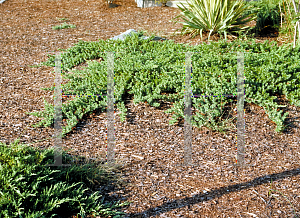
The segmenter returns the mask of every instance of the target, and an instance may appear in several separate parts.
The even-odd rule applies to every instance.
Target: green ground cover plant
[[[161,106],[156,100],[163,99],[174,103],[173,107],[164,112],[173,114],[170,124],[176,123],[179,118],[184,118],[184,112],[185,51],[195,52],[192,57],[193,69],[192,89],[194,94],[207,95],[237,94],[236,86],[237,64],[236,55],[231,52],[244,51],[245,97],[245,102],[254,103],[264,108],[270,119],[277,124],[276,131],[281,133],[286,127],[285,120],[288,114],[279,109],[286,106],[275,103],[276,94],[284,94],[292,105],[300,106],[300,84],[299,45],[294,50],[290,44],[278,47],[276,42],[270,43],[256,44],[255,40],[249,41],[238,40],[234,42],[221,41],[195,46],[180,44],[175,44],[172,40],[163,42],[150,41],[155,35],[146,40],[140,39],[144,31],[140,31],[138,34],[134,34],[123,41],[119,40],[88,42],[82,41],[62,53],[62,76],[70,81],[62,87],[63,93],[73,95],[89,95],[106,94],[107,82],[107,59],[105,51],[115,51],[114,68],[115,78],[114,97],[117,109],[121,111],[121,121],[125,120],[127,110],[122,98],[127,92],[134,95],[134,103],[147,101],[153,107]],[[220,131],[227,127],[230,120],[223,120],[226,114],[220,108],[233,102],[234,98],[221,96],[208,98],[204,97],[192,98],[192,106],[198,110],[192,119],[192,125],[200,128],[204,126]],[[63,136],[71,131],[77,124],[84,114],[89,114],[97,109],[104,111],[107,104],[107,96],[78,96],[62,105],[62,113],[67,125],[63,127]],[[37,112],[31,112],[30,114],[44,119],[34,126],[51,126],[54,122],[54,106],[45,101],[45,111]],[[40,64],[55,67],[55,55],[49,55],[49,60]],[[83,70],[72,70],[71,68],[87,60],[88,66]],[[54,86],[49,88],[42,88],[50,91],[54,91]],[[100,63],[92,59],[103,59]],[[161,95],[165,92],[170,93],[169,95]]]
[[[0,142],[0,204],[1,218],[18,218],[22,217],[27,218],[69,217],[75,214],[82,218],[92,214],[104,217],[110,216],[115,217],[120,217],[125,213],[115,210],[131,203],[127,202],[122,203],[118,202],[103,203],[104,198],[99,191],[95,191],[94,186],[97,184],[104,185],[111,181],[115,180],[116,176],[110,173],[106,170],[95,163],[73,164],[69,167],[58,167],[44,166],[47,164],[53,164],[54,158],[54,149],[47,149],[43,151],[23,144],[21,146],[18,140],[8,146]],[[63,163],[71,163],[75,162],[75,158],[68,155],[63,150]]]
[[[57,20],[62,21],[68,21],[70,19],[66,18],[56,18]]]
[[[70,28],[76,28],[76,25],[69,24],[65,22],[63,24],[56,26],[52,27],[53,30],[65,29]]]

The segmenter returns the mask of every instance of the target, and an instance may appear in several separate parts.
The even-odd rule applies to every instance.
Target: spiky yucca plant
[[[249,26],[241,26],[250,21],[254,20],[258,17],[255,12],[251,13],[245,13],[248,11],[253,10],[253,6],[245,4],[243,0],[232,1],[230,0],[191,0],[191,3],[188,3],[189,7],[188,8],[181,3],[183,7],[177,5],[181,11],[181,15],[179,15],[171,20],[173,21],[180,17],[186,22],[175,21],[183,24],[183,27],[181,31],[182,35],[189,33],[193,34],[192,37],[194,37],[200,33],[201,39],[202,41],[202,31],[209,31],[208,39],[210,39],[211,34],[216,33],[224,33],[225,39],[227,39],[227,32],[240,32],[250,28]]]

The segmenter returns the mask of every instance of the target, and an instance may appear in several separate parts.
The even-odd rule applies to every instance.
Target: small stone
[[[118,5],[113,3],[109,3],[109,8],[114,8],[120,6]]]
[[[130,29],[126,31],[127,32],[121,33],[121,34],[109,39],[110,40],[116,40],[121,39],[123,41],[127,36],[131,36],[132,33],[137,33],[135,34],[139,33],[137,31],[133,29]],[[152,41],[165,40],[167,39],[164,38],[160,38],[162,37],[155,36],[152,40]],[[144,39],[148,39],[150,37],[143,36],[142,38]]]

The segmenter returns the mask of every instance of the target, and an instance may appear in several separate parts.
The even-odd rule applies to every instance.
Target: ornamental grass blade
[[[182,7],[178,5],[178,8],[182,11],[181,16],[177,16],[176,18],[180,17],[186,22],[181,22],[183,26],[181,33],[188,33],[193,32],[195,36],[198,33],[202,34],[202,31],[209,31],[209,37],[215,32],[225,32],[229,29],[234,32],[239,31],[250,28],[251,27],[242,27],[240,26],[250,21],[255,19],[255,12],[247,15],[243,15],[244,12],[253,9],[251,8],[255,6],[246,6],[242,0],[236,1],[234,2],[226,0],[191,0],[191,3],[188,2],[189,8],[181,3]],[[247,20],[246,18],[250,16]],[[197,31],[194,29],[198,29]]]

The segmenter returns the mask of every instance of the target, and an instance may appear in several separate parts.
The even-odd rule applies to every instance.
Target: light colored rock
[[[178,5],[182,7],[182,4],[187,7],[189,7],[188,3],[187,2],[189,1],[185,0],[176,0],[174,1],[169,1],[165,4],[169,7],[171,7],[178,8],[177,4]],[[191,1],[188,2],[191,3]]]
[[[162,4],[157,2],[154,1],[156,0],[135,0],[136,4],[137,2],[137,7],[144,8],[160,6],[162,6]],[[173,1],[168,1],[166,4],[166,6],[171,7],[178,8],[178,4],[180,6],[182,6],[181,3],[185,6],[188,7],[190,6],[186,3],[188,2],[191,3],[191,1],[189,0],[171,0]],[[250,0],[244,0],[247,1],[252,1]],[[255,1],[259,1],[257,0],[252,0]]]
[[[116,36],[109,39],[107,40],[115,40],[119,39],[124,40],[127,36],[131,36],[132,34],[133,33],[137,33],[135,34],[139,33],[137,31],[133,29],[130,29],[126,31],[127,32],[121,33],[122,34]],[[161,37],[156,36],[151,40],[155,41],[162,40],[168,40],[166,39]],[[147,39],[150,37],[144,36],[143,35],[142,39]]]
[[[130,29],[126,31],[127,32],[121,33],[121,34],[114,37],[110,38],[110,40],[115,40],[119,39],[124,40],[127,36],[131,36],[133,32],[134,33],[137,33],[137,31],[133,29]]]
[[[137,2],[137,7],[143,8],[154,7],[159,6],[159,7],[163,5],[158,1],[156,3],[155,0],[135,0],[136,4]],[[187,0],[175,0],[173,1],[169,1],[165,4],[167,5],[165,6],[178,8],[177,5],[178,3],[179,5],[181,1],[184,5],[187,5]]]
[[[152,7],[157,6],[161,6],[162,4],[157,1],[156,3],[155,0],[135,0],[136,4],[137,2],[137,7],[144,8]]]

